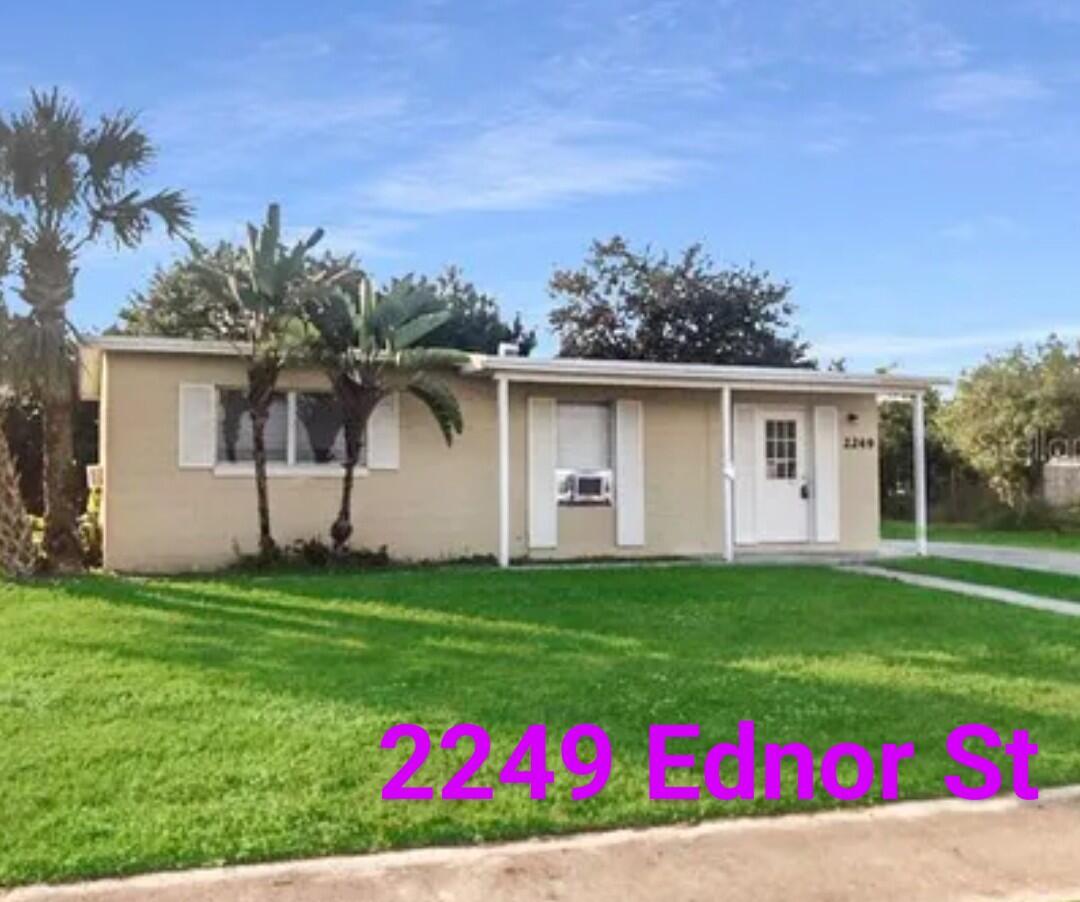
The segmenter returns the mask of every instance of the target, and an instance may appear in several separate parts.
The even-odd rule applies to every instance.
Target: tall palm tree
[[[306,347],[300,308],[318,292],[327,290],[347,271],[332,266],[316,267],[306,255],[321,240],[323,232],[320,228],[288,250],[282,245],[280,206],[271,203],[263,227],[248,226],[248,245],[232,258],[221,253],[207,254],[197,245],[191,244],[197,270],[210,301],[205,320],[213,334],[234,344],[247,369],[247,410],[251,418],[259,532],[259,554],[265,561],[274,558],[277,548],[272,536],[267,475],[265,430],[280,372]]]
[[[375,292],[367,276],[343,280],[332,291],[314,296],[304,307],[309,334],[308,355],[327,374],[342,411],[346,448],[340,505],[330,533],[337,552],[346,549],[353,531],[351,516],[355,468],[359,461],[360,442],[371,415],[378,404],[393,391],[405,392],[419,399],[431,413],[449,446],[464,427],[461,409],[449,384],[439,373],[469,360],[466,354],[452,349],[415,347],[420,340],[447,321],[451,314],[427,285],[418,285],[410,279],[395,280],[386,292]]]
[[[178,191],[164,190],[145,196],[134,186],[156,153],[133,115],[121,111],[88,124],[78,107],[55,90],[47,93],[32,92],[28,108],[5,119],[0,115],[0,214],[15,223],[14,252],[19,280],[18,291],[30,310],[21,322],[23,365],[18,368],[25,388],[42,406],[44,424],[43,463],[46,526],[45,547],[53,562],[61,566],[78,566],[79,550],[75,529],[76,513],[71,490],[73,450],[74,366],[67,307],[73,296],[78,254],[88,245],[106,238],[127,249],[139,245],[157,219],[171,236],[188,229],[193,208]]]

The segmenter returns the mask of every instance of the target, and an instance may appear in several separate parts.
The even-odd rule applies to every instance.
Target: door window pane
[[[797,441],[795,420],[777,420],[771,419],[765,421],[765,457],[766,479],[793,480],[797,478]]]
[[[217,458],[220,463],[251,462],[254,456],[252,425],[245,389],[220,389],[218,396],[218,425]],[[268,462],[287,462],[287,446],[288,416],[286,396],[281,393],[275,393],[271,401],[268,420],[264,431],[267,458]]]

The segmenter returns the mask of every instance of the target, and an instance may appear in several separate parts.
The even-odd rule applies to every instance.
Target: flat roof
[[[539,358],[474,354],[461,369],[463,374],[527,382],[708,389],[725,387],[764,390],[768,389],[893,394],[909,394],[948,384],[949,379],[889,373],[850,373],[797,368],[717,365],[567,358]],[[232,342],[158,337],[104,335],[83,339],[85,375],[93,383],[99,353],[180,354],[202,356],[235,356],[240,348]],[[91,391],[86,397],[94,397],[96,392]]]
[[[885,373],[850,373],[791,367],[736,366],[616,360],[598,360],[574,358],[543,358],[483,356],[471,364],[474,369],[523,381],[565,382],[605,384],[666,385],[690,387],[737,387],[759,388],[771,386],[809,390],[820,389],[905,393],[925,390],[933,386],[950,384],[945,378]]]

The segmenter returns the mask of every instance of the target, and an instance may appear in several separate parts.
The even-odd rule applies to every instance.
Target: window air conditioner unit
[[[610,504],[612,500],[612,476],[610,471],[564,471],[557,475],[558,499],[559,503],[580,504]]]

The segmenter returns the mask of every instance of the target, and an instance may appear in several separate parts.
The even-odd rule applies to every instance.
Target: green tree
[[[145,289],[133,292],[118,313],[118,322],[107,331],[114,334],[147,335],[198,339],[221,338],[220,329],[214,320],[218,298],[205,288],[204,267],[209,264],[223,271],[232,271],[242,264],[242,249],[223,241],[210,250],[193,241],[191,254],[174,262],[167,267],[157,266]]]
[[[535,330],[527,330],[519,313],[509,323],[501,318],[498,304],[494,297],[481,291],[471,282],[465,279],[461,269],[455,266],[449,266],[434,279],[420,278],[417,287],[430,289],[436,298],[444,303],[449,314],[446,322],[421,339],[420,346],[450,348],[479,353],[496,354],[503,343],[516,344],[522,356],[527,356],[535,348],[537,341]]]
[[[910,400],[895,400],[885,399],[879,405],[879,479],[882,510],[886,517],[909,517],[913,515],[914,481],[913,430],[912,405]],[[939,392],[931,388],[924,395],[926,426],[925,438],[929,500],[933,503],[945,497],[954,478],[962,473],[963,465],[945,443],[938,420],[944,402]]]
[[[310,302],[316,292],[326,289],[346,271],[312,266],[308,253],[323,238],[321,228],[287,250],[281,242],[281,218],[278,204],[270,204],[263,227],[248,226],[248,245],[234,254],[202,254],[195,246],[196,270],[208,299],[205,317],[208,333],[233,343],[247,370],[247,410],[251,419],[259,533],[259,555],[267,561],[277,554],[271,528],[265,438],[265,430],[280,372],[305,349],[301,315],[304,304]]]
[[[581,268],[555,271],[548,288],[556,304],[549,318],[560,343],[560,356],[720,364],[783,366],[814,366],[814,362],[806,357],[808,346],[789,323],[796,309],[788,298],[790,287],[751,267],[718,269],[700,244],[693,244],[673,259],[666,254],[632,250],[623,238],[616,236],[607,241],[594,242]]]
[[[405,392],[420,400],[431,413],[449,446],[464,427],[458,400],[440,372],[460,365],[469,358],[461,351],[420,345],[448,321],[451,313],[428,285],[407,278],[394,280],[385,291],[375,292],[366,277],[339,284],[332,292],[314,297],[307,307],[306,318],[309,328],[309,358],[324,370],[330,380],[343,417],[346,453],[339,510],[330,530],[335,549],[340,552],[346,548],[352,535],[352,492],[361,439],[375,406],[392,392]]]
[[[208,320],[208,314],[215,302],[207,296],[199,271],[199,265],[193,256],[175,261],[167,267],[158,267],[145,290],[134,292],[119,313],[117,322],[109,331],[113,333],[198,338],[216,337],[216,329]],[[502,342],[516,342],[522,355],[527,355],[536,345],[536,331],[526,329],[519,314],[510,321],[502,320],[496,299],[465,279],[459,267],[451,266],[435,278],[420,277],[417,284],[428,289],[446,305],[450,315],[445,323],[420,341],[422,346],[454,348],[467,351],[495,354]],[[200,249],[199,256],[211,256],[224,268],[236,263],[237,248],[227,243],[221,243],[211,251]],[[328,256],[314,265],[331,265],[335,258]]]
[[[1080,355],[1053,335],[1044,343],[1029,351],[1021,346],[1006,354],[988,357],[983,363],[959,379],[954,398],[943,407],[935,419],[948,446],[985,479],[988,485],[1008,507],[1021,510],[1028,504],[1040,482],[1045,449],[1050,438],[1075,435],[1080,424]]]
[[[172,236],[187,229],[192,209],[183,194],[167,189],[145,197],[135,186],[154,155],[154,148],[131,114],[120,112],[87,124],[77,106],[54,90],[48,93],[32,92],[28,109],[0,120],[0,213],[14,226],[13,251],[17,263],[18,291],[29,313],[10,322],[7,381],[28,392],[40,404],[43,414],[43,473],[46,525],[45,548],[55,564],[76,567],[81,557],[76,532],[76,507],[72,490],[74,371],[67,308],[74,295],[77,255],[91,243],[111,239],[118,247],[136,247],[157,219]]]

